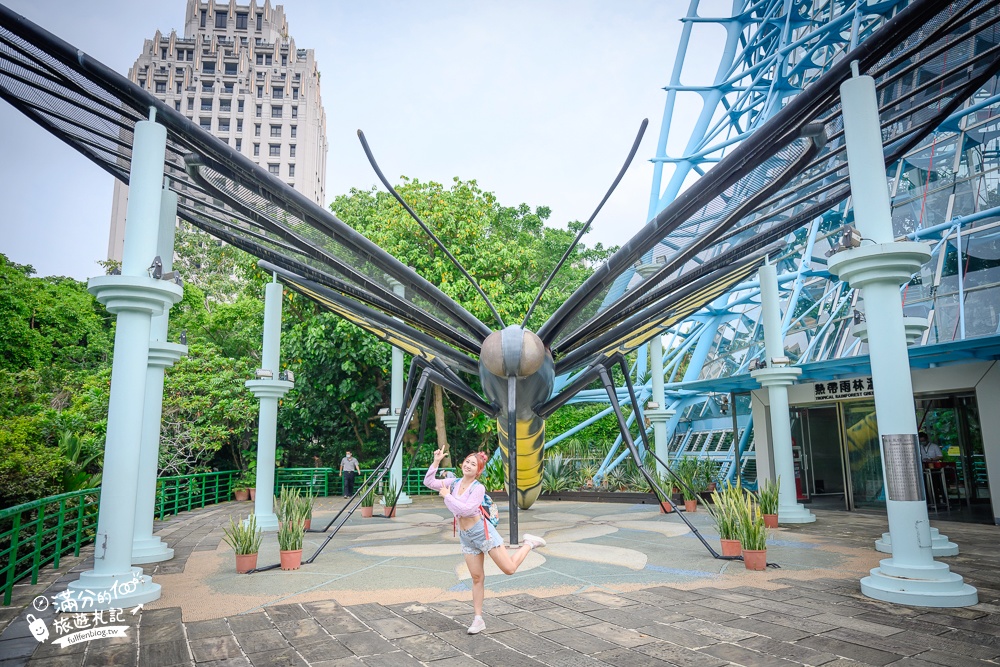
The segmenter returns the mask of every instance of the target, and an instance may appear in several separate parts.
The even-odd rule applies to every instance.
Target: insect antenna
[[[488,297],[477,282],[466,270],[454,255],[447,249],[443,243],[429,228],[387,180],[375,159],[362,130],[358,129],[357,133],[365,153],[376,174],[384,186],[435,243],[464,276],[484,300],[496,318],[501,330],[506,326],[502,318]]]
[[[618,185],[629,167],[638,149],[648,124],[648,119],[643,119],[629,154],[623,166],[607,192],[596,208],[546,279],[528,310],[522,323],[522,328],[526,327],[532,313],[549,285],[589,228],[595,218]]]

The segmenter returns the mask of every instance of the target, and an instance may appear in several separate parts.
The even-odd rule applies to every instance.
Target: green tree
[[[86,290],[86,285],[73,279],[56,277],[36,278],[32,267],[13,263],[0,253],[0,368],[16,371],[53,366],[64,369],[94,368],[106,362],[111,352],[110,319],[104,310]]]

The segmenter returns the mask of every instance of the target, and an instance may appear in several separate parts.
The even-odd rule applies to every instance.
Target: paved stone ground
[[[872,551],[872,539],[886,527],[884,517],[824,511],[816,524],[778,530],[770,548],[784,564],[781,570],[749,574],[735,571],[718,575],[677,578],[676,573],[641,570],[642,580],[619,577],[604,585],[582,584],[573,592],[544,595],[492,589],[485,605],[487,632],[475,637],[464,633],[472,615],[467,590],[457,590],[449,600],[438,594],[385,604],[386,594],[406,584],[404,567],[374,569],[383,589],[369,591],[369,602],[342,605],[334,594],[325,599],[268,604],[221,618],[209,618],[190,607],[147,608],[125,616],[126,637],[96,640],[65,648],[35,641],[27,626],[31,599],[42,591],[51,596],[89,565],[82,557],[36,586],[19,587],[16,603],[0,617],[7,625],[0,638],[0,665],[140,665],[146,667],[193,665],[231,666],[310,665],[398,666],[509,665],[589,666],[762,667],[793,665],[929,667],[933,665],[960,667],[1000,663],[1000,575],[996,526],[934,522],[962,548],[962,555],[941,560],[979,589],[980,604],[964,609],[930,609],[887,604],[862,597],[857,580],[865,572],[822,565],[847,551]],[[233,509],[223,505],[183,515],[161,527],[160,534],[176,547],[186,548],[189,568],[218,547],[218,528]],[[596,564],[576,561],[577,571],[551,556],[545,566],[564,577],[596,568]],[[664,550],[663,540],[647,534],[648,551]],[[666,584],[647,580],[653,574],[662,575]],[[530,591],[530,578],[519,584]]]

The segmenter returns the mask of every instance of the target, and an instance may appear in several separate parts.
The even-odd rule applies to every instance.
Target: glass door
[[[844,438],[847,452],[850,486],[850,509],[885,509],[884,483],[882,463],[874,400],[860,400],[841,403]]]

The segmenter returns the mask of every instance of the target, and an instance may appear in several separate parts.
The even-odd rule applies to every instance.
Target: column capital
[[[379,418],[381,422],[382,421],[386,428],[392,429],[397,427],[400,419],[399,415],[387,415]]]
[[[280,399],[289,391],[294,387],[294,383],[289,381],[269,379],[262,379],[258,380],[249,380],[245,382],[245,386],[259,399],[268,398]]]
[[[802,372],[802,369],[798,367],[788,366],[782,367],[770,367],[753,371],[749,374],[764,387],[781,386],[788,386],[793,385]]]
[[[906,339],[908,344],[912,344],[921,338],[923,334],[929,327],[928,320],[921,317],[903,317],[903,322]],[[851,326],[851,331],[854,336],[860,338],[862,342],[868,343],[868,322],[862,322]]]
[[[183,288],[173,282],[155,279],[144,276],[107,275],[91,278],[88,282],[88,291],[114,315],[124,311],[137,311],[157,317],[168,311],[171,306],[180,301],[183,296]]]
[[[155,341],[151,341],[149,347],[149,358],[148,365],[154,367],[161,367],[166,368],[171,366],[182,357],[187,355],[188,349],[186,345],[174,343]]]
[[[860,288],[873,283],[890,283],[897,286],[907,283],[915,272],[931,258],[930,246],[926,243],[907,241],[866,245],[839,252],[828,260],[828,269],[830,273],[849,283],[852,288]]]
[[[676,414],[676,411],[667,409],[646,409],[643,413],[645,417],[650,423],[667,422]]]

